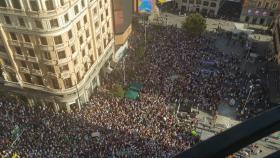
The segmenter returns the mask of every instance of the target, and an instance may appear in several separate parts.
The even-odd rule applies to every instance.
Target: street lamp
[[[244,112],[245,107],[251,95],[252,91],[254,87],[253,85],[250,85],[250,90],[245,102],[243,106],[242,112],[243,111]]]

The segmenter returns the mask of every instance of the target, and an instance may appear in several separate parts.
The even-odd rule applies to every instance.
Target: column
[[[97,87],[101,85],[100,82],[99,73],[96,77],[96,81]]]
[[[44,110],[45,110],[47,106],[46,105],[45,101],[41,99],[40,101]]]
[[[43,9],[41,10],[45,11],[47,10],[45,3],[45,0],[41,0],[39,1],[40,5],[38,5],[42,7],[39,9]]]
[[[56,113],[58,113],[60,109],[58,104],[54,101],[53,104],[54,107],[53,107]]]
[[[72,110],[71,109],[70,104],[65,104],[66,108],[68,113],[71,113]]]

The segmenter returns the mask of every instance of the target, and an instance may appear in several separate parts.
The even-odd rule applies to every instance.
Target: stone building
[[[274,17],[278,15],[280,10],[279,1],[280,0],[244,0],[243,4],[243,8],[241,13],[240,20],[242,22],[250,23],[251,24],[270,25],[272,22]]]
[[[183,15],[186,12],[198,12],[202,14],[202,15],[206,15],[212,17],[217,16],[222,0],[175,0],[177,7]]]
[[[57,111],[63,109],[70,111],[73,108],[80,108],[83,103],[87,102],[95,87],[100,84],[100,73],[102,69],[106,69],[114,53],[114,39],[112,11],[112,5],[110,0],[0,0],[0,65],[2,74],[0,77],[0,91],[17,93],[28,101],[30,105],[42,105],[49,108],[53,108]]]

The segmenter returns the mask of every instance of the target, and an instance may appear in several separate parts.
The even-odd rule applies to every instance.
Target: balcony
[[[14,57],[19,60],[26,60],[26,57],[24,55],[14,54]]]
[[[174,157],[177,158],[224,158],[232,154],[262,138],[280,130],[280,106],[264,113],[235,126],[209,139],[198,144],[192,148],[179,154]],[[280,158],[280,153],[279,151],[269,156],[270,157]]]
[[[30,73],[30,70],[28,68],[24,67],[21,67],[19,68],[20,72],[26,73]]]
[[[37,63],[39,61],[37,57],[34,57],[28,56],[27,55],[26,60],[32,62],[36,62]]]
[[[54,47],[49,45],[40,45],[40,49],[45,51],[54,50]]]

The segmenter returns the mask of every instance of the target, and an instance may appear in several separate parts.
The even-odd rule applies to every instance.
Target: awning
[[[143,84],[138,83],[134,83],[130,85],[129,90],[135,91],[138,92],[143,88]]]
[[[135,100],[139,98],[139,93],[135,91],[131,90],[129,90],[125,92],[125,98],[132,100]]]

